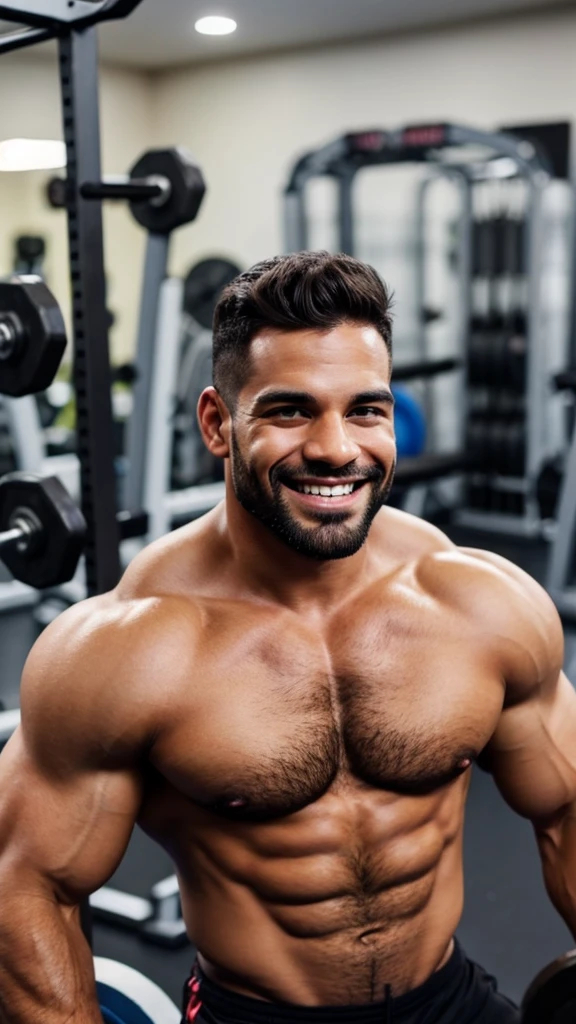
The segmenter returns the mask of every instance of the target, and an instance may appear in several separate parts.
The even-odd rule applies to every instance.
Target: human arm
[[[22,682],[22,724],[0,756],[0,1022],[13,1024],[100,1024],[91,952],[80,928],[79,903],[111,876],[125,851],[142,798],[141,765],[152,726],[146,715],[131,713],[130,679],[139,666],[137,656],[127,668],[134,630],[107,598],[76,607],[60,618],[39,640],[28,659]]]
[[[506,579],[494,579],[494,604],[491,612],[497,619],[505,687],[504,707],[495,732],[481,757],[482,766],[489,770],[508,805],[533,823],[541,857],[546,888],[552,902],[576,939],[576,693],[561,669],[563,661],[563,635],[559,617],[547,594],[526,574],[497,556],[473,551],[473,556],[489,562]]]

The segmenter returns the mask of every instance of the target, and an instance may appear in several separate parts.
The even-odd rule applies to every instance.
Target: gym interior
[[[42,630],[72,604],[109,589],[142,547],[211,510],[225,494],[222,467],[203,446],[196,420],[197,397],[211,382],[211,318],[221,290],[239,273],[265,257],[308,249],[347,252],[374,266],[394,292],[394,393],[399,462],[391,503],[442,528],[455,543],[500,553],[532,575],[551,594],[565,625],[565,674],[576,685],[576,589],[573,578],[576,525],[576,201],[574,151],[576,135],[576,3],[539,0],[479,0],[415,2],[356,0],[227,0],[224,4],[179,0],[21,0],[0,7],[0,475],[27,474],[0,485],[0,731],[4,744],[18,725],[20,676],[29,651]],[[506,806],[489,775],[474,768],[464,830],[465,908],[458,935],[467,953],[497,977],[501,991],[518,1003],[537,973],[575,944],[546,894],[532,828]],[[174,868],[167,854],[136,828],[122,864],[86,912],[95,956],[128,965],[152,981],[178,1006],[195,954],[184,929]],[[68,502],[47,554],[26,545],[27,532],[38,527],[32,509]],[[67,490],[30,483],[30,475],[58,480]]]

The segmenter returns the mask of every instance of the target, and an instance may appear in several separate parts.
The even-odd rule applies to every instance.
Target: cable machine
[[[437,375],[427,372],[423,393],[431,446],[419,459],[426,480],[441,480],[447,473],[461,473],[464,484],[457,520],[486,529],[532,535],[539,533],[542,523],[536,495],[536,482],[543,463],[553,452],[557,441],[550,427],[551,376],[565,363],[565,351],[559,353],[557,366],[551,365],[550,345],[543,343],[542,277],[544,242],[544,194],[553,177],[546,158],[531,142],[511,134],[482,131],[454,124],[435,124],[348,133],[301,157],[292,168],[284,193],[285,239],[288,252],[309,248],[311,206],[307,188],[312,180],[324,177],[336,182],[336,243],[339,250],[358,256],[356,186],[359,173],[367,167],[427,164],[428,172],[418,194],[416,214],[417,239],[416,356],[423,368],[430,363],[427,310],[424,296],[425,211],[431,184],[442,177],[456,185],[460,198],[456,271],[458,275],[458,353],[463,370],[458,388],[460,458],[452,452],[452,463],[433,450],[435,434],[431,382]],[[522,217],[500,210],[493,216],[479,216],[474,203],[482,183],[507,180],[520,181],[526,196]],[[400,379],[396,367],[392,381]]]

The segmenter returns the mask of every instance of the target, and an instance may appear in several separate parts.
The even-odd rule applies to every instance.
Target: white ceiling
[[[103,25],[100,30],[102,56],[107,61],[153,69],[174,65],[332,42],[366,38],[376,35],[437,25],[442,23],[516,12],[529,9],[553,9],[559,6],[574,6],[576,0],[142,0],[141,4],[128,19]],[[206,37],[194,32],[194,22],[205,14],[224,14],[233,17],[239,25],[234,35],[225,37]],[[0,29],[15,27],[0,22]]]
[[[125,23],[111,23],[101,28],[103,56],[109,60],[152,68],[250,53],[357,38],[437,24],[448,21],[518,11],[529,8],[551,8],[558,5],[551,0],[145,0]],[[238,28],[232,37],[201,37],[194,29],[194,21],[206,14],[226,14],[237,20]]]

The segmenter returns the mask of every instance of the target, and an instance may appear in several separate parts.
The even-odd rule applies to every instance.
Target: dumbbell
[[[94,965],[98,998],[104,1024],[180,1024],[181,1014],[173,1002],[158,986],[137,971],[123,964],[104,958],[94,957]]]
[[[576,1019],[576,949],[559,958],[540,972],[528,988],[521,1005],[522,1017],[522,1024],[573,1024]]]
[[[57,301],[41,279],[33,276],[13,277],[10,281],[0,283],[0,394],[15,397],[33,394],[46,390],[52,383],[59,367],[66,347],[66,334],[64,321]]]
[[[62,584],[73,578],[83,549],[86,531],[86,524],[82,514],[58,478],[54,477],[42,478],[28,473],[12,473],[0,479],[0,558],[17,580],[38,589],[44,589]]]
[[[129,200],[132,214],[140,225],[155,234],[168,234],[177,228],[191,222],[196,218],[206,190],[202,173],[187,150],[179,146],[164,150],[151,150],[137,161],[127,176],[119,176],[98,182],[85,182],[80,185],[80,195],[87,200]],[[67,203],[67,186],[64,180],[55,178],[48,183],[47,192],[48,202],[55,208],[65,207]]]

